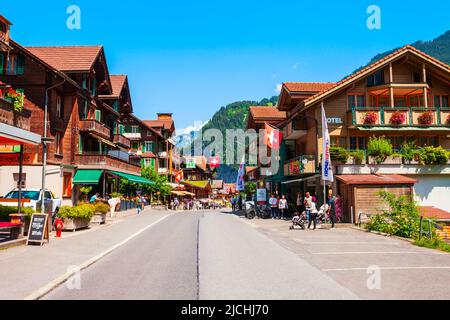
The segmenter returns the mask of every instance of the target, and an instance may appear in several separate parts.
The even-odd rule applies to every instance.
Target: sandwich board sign
[[[37,243],[42,246],[46,238],[48,243],[49,241],[48,218],[48,214],[33,214],[31,218],[30,224],[28,232],[27,245],[31,243]]]

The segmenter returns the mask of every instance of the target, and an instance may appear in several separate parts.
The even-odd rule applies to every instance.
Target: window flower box
[[[406,116],[404,112],[397,111],[393,113],[390,119],[390,124],[395,125],[400,125],[404,124],[406,120]]]
[[[6,92],[4,98],[8,101],[13,104],[14,111],[18,112],[22,112],[24,107],[24,95],[21,93],[17,91],[12,88],[9,88]]]
[[[364,117],[364,124],[369,125],[377,124],[375,123],[378,121],[378,117],[377,113],[373,112],[367,112]]]
[[[429,125],[433,124],[433,113],[430,111],[429,111],[422,113],[417,119],[419,124],[422,125]]]
[[[446,122],[447,125],[450,125],[450,113],[447,117]]]

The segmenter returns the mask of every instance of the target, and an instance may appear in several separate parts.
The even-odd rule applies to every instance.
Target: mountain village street
[[[368,233],[345,227],[332,230],[289,230],[290,222],[277,220],[248,220],[225,210],[168,213],[149,209],[139,216],[134,215],[111,220],[106,226],[100,227],[94,232],[88,230],[75,233],[64,233],[61,239],[52,238],[49,244],[42,246],[21,246],[0,251],[0,269],[5,276],[0,279],[0,299],[207,299],[281,299],[313,299],[450,299],[450,254],[417,247],[406,241]],[[82,267],[81,274],[69,274],[74,265]],[[78,280],[81,287],[74,286]],[[40,270],[31,273],[27,270]]]

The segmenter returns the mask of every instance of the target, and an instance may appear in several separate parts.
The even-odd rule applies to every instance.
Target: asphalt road
[[[80,279],[81,289],[69,289],[66,282],[47,295],[44,299],[175,299],[181,300],[188,299],[336,299],[358,299],[356,295],[323,272],[289,250],[284,248],[233,215],[219,212],[185,212],[172,215],[141,234],[96,263],[81,272]]]

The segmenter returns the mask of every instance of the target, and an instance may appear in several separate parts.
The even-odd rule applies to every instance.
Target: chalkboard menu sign
[[[42,246],[45,238],[49,241],[48,220],[48,215],[46,214],[33,214],[30,223],[28,234],[27,245],[30,243],[38,243]]]

